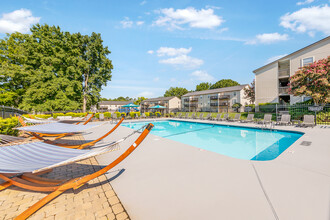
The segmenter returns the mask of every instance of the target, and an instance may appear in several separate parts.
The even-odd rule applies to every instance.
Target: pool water
[[[263,129],[223,125],[217,125],[193,122],[189,122],[170,120],[158,121],[152,122],[155,126],[151,132],[151,134],[176,141],[210,151],[236,158],[250,160],[257,160],[262,161],[275,159],[277,157],[303,135],[302,133]],[[123,123],[122,126],[128,127],[136,130],[150,122],[136,122],[134,123]]]

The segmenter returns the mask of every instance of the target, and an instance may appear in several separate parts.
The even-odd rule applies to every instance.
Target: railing
[[[223,95],[219,96],[219,99],[229,99],[231,97],[228,95]]]
[[[197,98],[191,98],[190,101],[193,102],[200,100]]]
[[[219,106],[228,106],[228,103],[226,102],[223,102],[219,103]]]
[[[289,86],[284,86],[286,87],[279,87],[279,94],[282,95],[280,94],[284,95],[282,94],[288,94]]]
[[[210,103],[210,106],[218,106],[218,103]]]
[[[29,112],[18,109],[11,107],[4,106],[0,106],[0,117],[4,118],[8,118],[14,116],[16,114],[28,114]]]
[[[184,101],[185,102],[189,102],[189,98],[185,98]]]
[[[279,69],[278,74],[279,77],[289,77],[290,75],[290,69]]]
[[[218,98],[218,96],[210,96],[210,100],[217,100]]]

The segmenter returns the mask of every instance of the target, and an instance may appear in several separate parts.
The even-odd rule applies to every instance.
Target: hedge
[[[17,136],[19,132],[18,130],[14,129],[13,128],[17,127],[19,123],[17,118],[16,117],[12,117],[10,118],[4,119],[0,117],[0,134],[10,135],[15,136]]]

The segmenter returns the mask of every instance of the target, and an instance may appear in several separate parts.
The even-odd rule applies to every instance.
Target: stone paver
[[[130,219],[116,194],[105,176],[103,175],[91,181],[86,185],[75,190],[69,190],[59,196],[47,204],[30,217],[31,220],[44,219],[98,219]],[[12,186],[0,192],[0,219],[12,219],[21,213],[48,194],[49,193],[35,192],[26,190],[13,186]],[[43,175],[45,177],[55,179],[69,179],[92,173],[101,168],[95,158],[91,158],[80,162],[56,168],[50,173]],[[64,138],[63,142],[68,141],[72,143],[83,143],[85,139],[80,135]]]

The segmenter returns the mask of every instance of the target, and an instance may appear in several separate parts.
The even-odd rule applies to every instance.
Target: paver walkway
[[[76,190],[69,190],[59,196],[47,204],[30,217],[29,219],[93,219],[111,219],[124,220],[129,219],[128,215],[106,177],[103,175],[93,180],[92,180],[82,187]],[[47,193],[29,191],[13,186],[12,186],[0,192],[0,219],[12,219],[24,211],[29,207],[47,195]],[[100,168],[95,158],[91,158],[74,164],[55,168],[52,172],[42,176],[55,179],[63,179],[72,178],[92,173],[96,171]],[[83,137],[79,135],[66,138],[77,142],[83,142]]]

